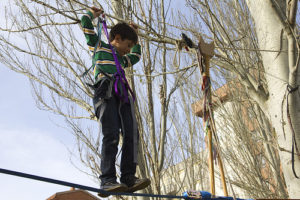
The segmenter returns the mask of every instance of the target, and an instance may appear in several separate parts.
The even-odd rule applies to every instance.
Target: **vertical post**
[[[208,129],[207,133],[208,137],[208,141],[209,155],[209,162],[210,178],[210,183],[211,193],[214,197],[215,193],[215,185],[214,168],[213,156],[212,145],[212,133],[210,129]]]
[[[214,45],[213,43],[209,44],[206,44],[200,36],[200,38],[198,46],[198,50],[200,51],[200,55],[198,52],[198,61],[201,62],[200,69],[202,77],[203,82],[202,89],[204,89],[204,109],[203,122],[204,128],[206,132],[208,141],[207,142],[209,153],[209,160],[208,160],[210,176],[210,187],[211,191],[210,191],[212,195],[215,195],[215,184],[214,169],[213,156],[212,137],[212,133],[210,125],[209,109],[208,108],[211,104],[211,87],[209,79],[210,77],[210,59],[213,57],[214,53]],[[204,67],[202,62],[204,59]],[[203,56],[203,58],[201,61],[201,56]]]
[[[221,179],[223,187],[224,196],[228,196],[227,186],[226,184],[224,172],[222,160],[219,153],[217,153],[217,156],[220,169],[221,177]]]
[[[209,80],[210,78],[210,59],[213,57],[214,53],[214,44],[213,42],[208,44],[204,42],[204,40],[200,36],[199,41],[198,48],[201,54],[204,58],[204,65],[205,63],[204,69],[200,69],[202,74],[203,79],[205,79]],[[208,117],[204,116],[204,123],[205,128],[207,128],[208,145],[209,153],[209,160],[210,180],[211,194],[215,196],[215,185],[214,168],[213,155],[213,151],[212,146],[213,148],[212,139],[212,133],[210,125],[211,121],[210,117]],[[223,187],[224,195],[228,197],[228,193],[225,178],[222,160],[221,159],[218,152],[217,152],[217,156],[220,168],[221,178],[222,183]],[[206,95],[207,100],[208,104],[207,106],[211,106],[212,102],[211,91],[211,84],[207,84],[209,85],[205,85],[207,94]],[[198,61],[202,61],[200,59],[198,56]],[[207,109],[208,112],[205,113],[210,113]],[[207,119],[209,121],[205,121]]]
[[[210,191],[212,195],[215,195],[215,183],[214,170],[213,153],[212,134],[211,128],[210,125],[210,121],[208,118],[208,121],[205,121],[204,119],[204,128],[206,128],[208,140],[209,158],[209,162],[210,180],[210,187],[211,191]],[[204,63],[205,65],[204,70],[202,75],[203,79],[209,79],[210,77],[210,60],[211,56],[204,54],[203,53],[204,59]],[[208,104],[211,104],[211,83],[204,87],[207,87],[207,94],[208,92],[207,100]],[[206,113],[209,115],[209,114],[207,111]],[[200,45],[201,47],[201,42]],[[208,126],[207,125],[208,122]]]

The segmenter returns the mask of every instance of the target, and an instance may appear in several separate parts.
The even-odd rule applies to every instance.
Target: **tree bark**
[[[269,93],[269,97],[266,103],[267,105],[267,113],[277,134],[277,139],[279,147],[291,151],[293,134],[290,127],[287,115],[286,99],[287,85],[291,84],[292,88],[299,84],[299,80],[297,80],[297,74],[299,78],[299,73],[294,65],[295,64],[294,59],[289,59],[290,54],[295,54],[295,51],[291,52],[289,51],[295,44],[289,38],[289,32],[285,25],[287,25],[282,19],[282,13],[285,13],[285,1],[283,0],[274,2],[270,1],[255,1],[247,0],[248,6],[254,20],[260,49],[280,50],[284,51],[277,56],[277,53],[266,52],[262,52],[263,63],[266,74],[271,74],[274,76],[266,76]],[[286,182],[289,195],[290,198],[296,198],[300,196],[300,180],[295,177],[292,170],[291,154],[280,150],[280,157],[283,171]],[[295,137],[297,144],[300,144],[300,110],[299,91],[295,91],[289,97],[289,106],[291,113],[292,124],[295,130]],[[297,156],[295,156],[295,170],[298,175],[300,174],[300,162]],[[284,31],[283,38],[281,32]]]

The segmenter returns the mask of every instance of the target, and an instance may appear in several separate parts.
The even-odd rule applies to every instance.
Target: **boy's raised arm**
[[[137,40],[137,42],[131,49],[130,53],[125,55],[124,56],[125,68],[131,66],[135,64],[140,60],[141,56],[141,46],[138,41],[140,40]],[[137,35],[138,33],[138,25],[132,22],[131,21],[129,25],[133,28]]]
[[[90,11],[93,15],[94,18],[96,18],[100,16],[101,13],[102,15],[103,11],[104,10],[94,7],[93,6],[90,10]]]
[[[140,60],[141,56],[141,48],[140,44],[137,44],[132,48],[130,53],[123,56],[125,64],[125,68],[131,66],[135,64]]]
[[[84,34],[90,51],[93,51],[97,41],[98,37],[94,29],[94,27],[92,21],[94,18],[99,17],[101,13],[103,13],[104,12],[100,9],[93,7],[86,13],[88,14],[83,15],[81,19],[81,25],[83,29]]]

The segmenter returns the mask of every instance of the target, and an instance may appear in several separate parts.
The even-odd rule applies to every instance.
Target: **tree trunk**
[[[122,6],[121,0],[112,0],[112,6],[114,14],[114,15],[120,19],[123,19],[123,15]],[[113,20],[116,25],[118,22],[117,20]]]
[[[140,143],[138,147],[138,167],[137,169],[138,177],[143,178],[148,178],[150,175],[148,170],[146,170],[146,161],[145,154],[144,156],[146,150],[144,145],[143,145],[141,140],[145,139],[144,138],[143,123],[141,117],[141,115],[139,109],[138,102],[135,102],[135,107],[138,126],[140,137]],[[120,19],[123,19],[124,13],[122,9],[123,7],[121,0],[112,0],[112,4],[114,13],[114,15]],[[130,85],[135,95],[136,93],[134,79],[133,75],[133,70],[132,65],[131,67],[126,69],[126,72],[131,75],[128,79]],[[150,199],[147,197],[140,197],[137,199]],[[116,20],[114,20],[114,23],[116,24],[119,22]],[[133,20],[131,19],[126,19],[126,13],[125,15],[125,20]],[[149,189],[151,192],[151,188],[146,188]],[[129,5],[129,2],[127,2],[127,5]]]
[[[163,44],[162,57],[162,73],[164,73],[162,76],[162,83],[160,86],[160,93],[161,113],[160,133],[159,150],[159,151],[158,171],[162,171],[165,155],[166,132],[167,128],[166,129],[167,121],[167,104],[166,100],[167,88],[167,81],[166,70],[167,66],[166,59],[167,52],[166,48],[166,44]],[[165,38],[166,34],[165,13],[164,6],[164,0],[161,0],[160,5],[161,3],[161,9],[162,29],[162,34]]]
[[[288,37],[287,32],[281,20],[280,13],[285,13],[285,0],[277,1],[273,6],[271,1],[255,1],[247,0],[248,6],[254,20],[260,49],[279,50],[283,50],[280,53],[262,52],[263,63],[269,92],[269,97],[266,103],[266,114],[270,119],[277,134],[277,139],[279,147],[287,151],[279,151],[283,173],[285,178],[290,199],[300,197],[300,180],[295,177],[292,170],[291,152],[292,146],[292,140],[293,136],[287,116],[286,98],[287,84],[299,85],[299,81],[295,77],[300,76],[296,69],[294,59],[289,59],[289,54],[295,54],[295,52],[291,52],[287,53],[294,44],[289,44],[293,42]],[[289,96],[289,106],[291,113],[292,123],[295,130],[297,144],[300,144],[300,108],[299,91],[296,91]],[[300,162],[297,156],[295,154],[295,162],[294,164],[296,173],[300,176]],[[284,100],[283,109],[281,106]],[[285,34],[280,34],[283,30]],[[292,66],[294,70],[291,70],[291,64]]]

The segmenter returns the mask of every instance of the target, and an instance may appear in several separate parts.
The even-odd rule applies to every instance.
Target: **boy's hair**
[[[112,28],[109,34],[109,38],[110,42],[114,40],[116,35],[119,34],[122,40],[127,39],[133,41],[135,45],[136,44],[138,39],[138,35],[136,34],[135,30],[126,23],[125,22],[121,22],[112,27]]]

